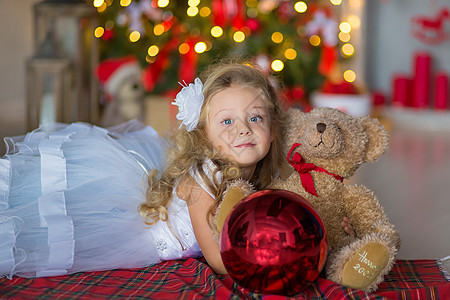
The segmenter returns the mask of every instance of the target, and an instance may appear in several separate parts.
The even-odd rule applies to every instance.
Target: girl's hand
[[[354,229],[349,218],[345,217],[344,216],[342,223],[341,221],[341,225],[344,230],[348,235],[352,237],[356,237],[356,234]]]

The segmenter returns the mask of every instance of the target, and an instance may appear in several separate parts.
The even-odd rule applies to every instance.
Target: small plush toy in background
[[[362,163],[374,161],[384,153],[388,146],[388,137],[386,132],[376,119],[365,117],[354,117],[332,108],[317,108],[308,113],[293,109],[288,112],[289,126],[286,130],[284,144],[289,163],[293,168],[271,184],[268,188],[289,190],[300,195],[312,204],[318,212],[326,227],[331,251],[325,267],[327,278],[337,283],[350,287],[367,291],[373,291],[392,268],[400,243],[399,234],[388,220],[383,208],[372,191],[363,186],[346,184],[343,180],[352,176]],[[231,205],[226,203],[236,203],[252,191],[251,184],[243,182],[239,182],[230,188],[217,212],[217,230],[221,229],[221,220]],[[356,232],[356,237],[348,236],[340,225],[344,217],[349,217]]]
[[[132,56],[107,59],[99,64],[96,70],[96,75],[102,86],[104,94],[105,104],[102,120],[102,126],[111,126],[119,124],[132,119],[140,119],[142,122],[144,118],[144,90],[142,78],[142,70],[136,57]]]
[[[307,201],[297,194],[284,190],[262,190],[248,196],[237,204],[226,218],[221,235],[220,246],[222,259],[231,278],[242,287],[254,292],[288,295],[295,295],[307,288],[319,275],[325,265],[328,249],[326,230],[316,210]]]

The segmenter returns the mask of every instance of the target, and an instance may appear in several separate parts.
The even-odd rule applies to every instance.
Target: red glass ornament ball
[[[324,266],[328,251],[328,244],[325,228],[322,221],[313,206],[298,194],[284,190],[262,190],[250,195],[242,200],[232,209],[226,220],[220,236],[221,255],[225,266],[230,276],[238,285],[254,292],[269,294],[294,295],[306,289],[318,276]]]

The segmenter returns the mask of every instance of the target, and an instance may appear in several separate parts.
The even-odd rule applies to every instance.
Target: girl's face
[[[209,139],[213,145],[229,158],[233,160],[242,168],[249,168],[253,173],[256,164],[266,156],[270,148],[273,139],[270,126],[270,117],[260,91],[254,88],[242,87],[237,86],[227,88],[214,95],[209,103],[208,122],[206,128],[207,134]]]

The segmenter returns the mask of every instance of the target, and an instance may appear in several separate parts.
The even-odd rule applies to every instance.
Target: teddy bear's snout
[[[323,133],[326,129],[327,125],[324,123],[321,122],[316,124],[317,130],[319,133]]]

